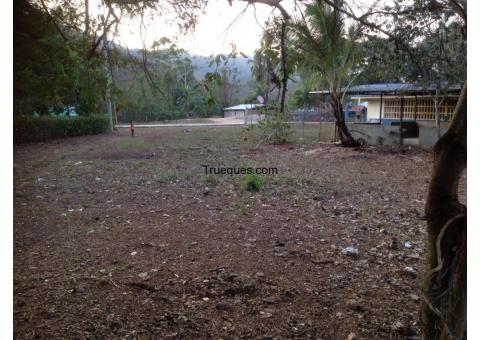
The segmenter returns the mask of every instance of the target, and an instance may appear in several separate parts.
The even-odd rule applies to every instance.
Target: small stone
[[[260,314],[261,318],[268,318],[272,317],[272,313],[261,311],[260,310]]]
[[[141,278],[141,279],[146,280],[149,278],[149,273],[147,272],[143,272],[137,275]]]
[[[403,273],[409,276],[416,278],[418,275],[417,271],[412,267],[406,267],[402,270],[402,274]]]
[[[208,297],[205,297],[201,299],[206,302],[210,300],[209,299]]]
[[[204,196],[205,195],[208,195],[210,192],[210,188],[209,187],[205,187],[203,191]]]
[[[356,311],[363,311],[364,309],[362,305],[357,301],[353,299],[351,299],[347,301],[346,306],[350,309]]]
[[[352,333],[349,334],[347,340],[355,340],[356,338],[356,334],[352,332]]]
[[[404,247],[407,249],[411,249],[413,247],[413,243],[412,242],[407,240],[406,242],[405,240]]]
[[[393,331],[400,334],[404,336],[411,336],[416,334],[415,330],[401,321],[396,321],[391,327],[392,331]]]
[[[262,272],[259,272],[255,273],[254,277],[257,279],[261,279],[265,277],[265,274]]]
[[[420,300],[419,296],[418,296],[414,294],[410,294],[410,297],[413,301],[418,302]]]
[[[133,256],[137,255],[137,253],[138,252],[134,251],[133,252],[132,251],[130,255]]]
[[[359,252],[357,248],[350,246],[348,247],[347,247],[342,250],[342,254],[349,256],[356,257],[358,256]]]

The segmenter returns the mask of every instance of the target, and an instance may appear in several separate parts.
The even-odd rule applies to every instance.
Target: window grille
[[[418,97],[416,102],[415,98],[409,97],[404,99],[403,120],[435,120],[435,108],[433,99],[431,98]],[[401,100],[398,96],[393,98],[384,98],[384,104],[383,117],[387,119],[400,119]],[[443,101],[440,107],[439,114],[441,121],[450,121],[454,111],[457,99],[456,97],[446,97]]]

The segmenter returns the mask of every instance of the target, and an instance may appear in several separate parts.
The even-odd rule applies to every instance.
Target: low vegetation
[[[244,177],[244,186],[245,190],[250,191],[259,191],[263,185],[264,183],[260,176],[256,174],[246,174]]]
[[[88,116],[69,117],[63,116],[45,116],[37,117],[19,116],[14,118],[14,143],[19,144],[19,143],[40,142],[46,141],[52,139],[77,136],[98,134],[107,131],[108,127],[108,115],[90,115]]]

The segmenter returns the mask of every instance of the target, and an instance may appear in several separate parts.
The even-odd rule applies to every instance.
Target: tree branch
[[[68,39],[60,28],[55,20],[50,13],[44,1],[45,0],[40,0],[42,7],[50,21],[52,22],[55,28],[65,41],[69,40]]]

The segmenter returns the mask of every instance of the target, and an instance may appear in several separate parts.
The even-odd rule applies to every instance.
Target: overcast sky
[[[231,49],[231,44],[236,44],[236,49],[250,56],[258,46],[262,31],[262,27],[272,11],[272,7],[256,4],[256,10],[251,6],[241,15],[247,4],[236,1],[230,6],[226,0],[209,1],[205,14],[200,15],[195,31],[184,35],[179,34],[177,26],[157,17],[155,20],[146,19],[145,41],[147,42],[147,47],[155,40],[161,37],[177,38],[177,45],[192,53],[207,56],[220,53],[228,53]],[[142,41],[140,37],[140,23],[136,20],[125,21],[119,29],[118,42],[131,48],[142,48]]]
[[[177,37],[177,45],[194,54],[207,56],[214,54],[231,52],[231,44],[236,44],[236,50],[251,56],[255,49],[259,47],[262,28],[268,18],[272,13],[272,7],[260,4],[250,5],[242,15],[242,12],[248,3],[234,0],[231,7],[227,0],[210,0],[204,14],[199,15],[199,20],[194,32],[184,35],[179,34],[177,27],[173,22],[166,23],[164,18],[156,14],[153,19],[145,19],[145,40],[149,48],[153,41],[164,36],[172,39]],[[140,20],[123,20],[119,30],[118,42],[131,48],[142,48],[142,41],[140,34]],[[293,1],[285,0],[281,4],[290,12],[294,11]],[[364,5],[372,4],[376,0],[350,0],[351,5],[354,3]],[[92,0],[93,4],[99,0]]]

